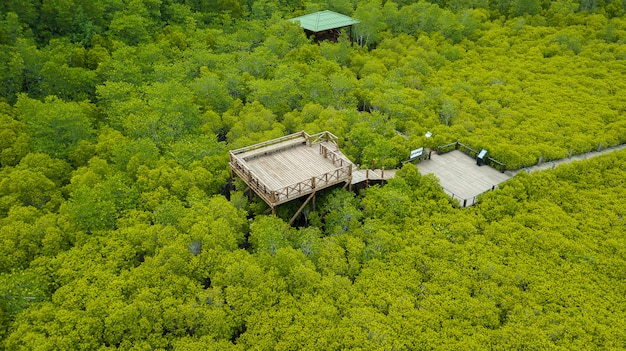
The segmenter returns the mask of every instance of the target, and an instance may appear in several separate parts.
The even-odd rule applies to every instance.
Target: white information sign
[[[422,156],[424,149],[423,147],[411,151],[410,155],[410,159],[414,159]]]

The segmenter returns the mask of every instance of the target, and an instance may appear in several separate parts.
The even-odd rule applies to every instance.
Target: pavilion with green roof
[[[313,35],[316,40],[331,40],[336,41],[340,34],[339,29],[348,27],[349,29],[350,40],[352,40],[352,26],[360,22],[358,20],[345,15],[328,10],[325,10],[293,18],[289,20],[293,23],[298,23],[306,31],[308,35]]]

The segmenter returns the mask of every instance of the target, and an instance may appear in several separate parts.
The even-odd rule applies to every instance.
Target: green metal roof
[[[291,23],[299,23],[301,27],[309,31],[318,32],[331,29],[344,27],[359,23],[359,21],[348,16],[331,11],[326,10],[290,19]]]

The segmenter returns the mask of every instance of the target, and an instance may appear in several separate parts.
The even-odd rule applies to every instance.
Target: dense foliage
[[[469,209],[456,209],[433,178],[406,164],[386,186],[366,188],[357,195],[338,188],[320,195],[316,212],[309,208],[297,228],[285,224],[300,203],[282,205],[277,216],[265,216],[263,202],[248,203],[240,184],[231,192],[227,150],[301,130],[313,133],[327,129],[340,137],[341,148],[356,163],[397,167],[413,148],[457,141],[482,149],[514,168],[626,142],[626,2],[613,0],[292,1],[278,0],[4,0],[0,4],[0,350],[144,350],[305,349],[546,349],[626,349],[626,270],[626,152],[622,151],[531,175],[521,173]],[[351,44],[345,32],[337,42],[316,43],[287,19],[326,8],[359,18]]]

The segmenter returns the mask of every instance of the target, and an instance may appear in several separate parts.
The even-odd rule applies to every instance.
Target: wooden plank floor
[[[386,170],[382,171],[381,169],[371,170],[366,170],[362,169],[362,170],[353,171],[352,184],[357,184],[363,182],[367,180],[379,181],[385,179],[383,180],[388,180],[394,178],[397,170],[395,169]]]
[[[455,197],[469,199],[489,190],[512,177],[488,166],[478,166],[475,160],[459,151],[453,151],[442,155],[432,154],[431,159],[423,161],[417,164],[420,173],[425,174],[431,173],[439,178],[441,186],[448,192],[452,193]]]
[[[266,184],[274,190],[280,189],[285,187],[337,169],[340,165],[333,165],[331,158],[324,158],[319,152],[319,145],[317,144],[312,146],[300,145],[267,155],[259,156],[252,159],[246,162],[249,168]]]

